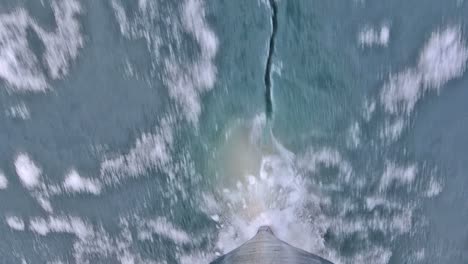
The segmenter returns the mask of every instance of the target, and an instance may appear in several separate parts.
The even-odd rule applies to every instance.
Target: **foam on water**
[[[27,29],[30,24],[30,18],[26,10],[19,9],[11,13],[0,15],[0,77],[6,81],[12,88],[24,91],[44,91],[47,86],[46,77],[39,69],[39,60],[29,47],[27,39]]]
[[[418,63],[416,67],[407,69],[399,73],[391,75],[388,82],[383,87],[380,97],[381,102],[387,112],[393,114],[407,114],[411,113],[418,100],[426,90],[439,90],[449,81],[462,75],[465,69],[468,56],[468,48],[462,38],[460,27],[448,27],[442,30],[435,31],[431,36],[420,53]]]
[[[363,112],[362,114],[365,121],[369,122],[372,117],[373,113],[374,113],[376,108],[376,104],[375,100],[373,100],[365,99],[363,108]]]
[[[410,121],[409,119],[418,101],[423,95],[429,91],[434,91],[439,92],[446,83],[451,80],[460,77],[464,73],[468,56],[468,47],[462,37],[462,33],[460,27],[451,26],[434,31],[420,52],[417,64],[413,67],[408,67],[396,73],[391,73],[388,79],[384,84],[378,96],[378,100],[370,99],[365,101],[363,117],[365,122],[369,123],[376,109],[376,103],[379,102],[384,114],[385,112],[384,121],[379,124],[380,129],[379,134],[381,140],[385,143],[392,143],[398,140]]]
[[[355,148],[359,146],[361,142],[360,136],[361,130],[360,132],[360,127],[358,122],[354,122],[350,127],[349,129],[347,141],[347,145],[352,148]]]
[[[405,121],[403,118],[399,117],[394,120],[388,121],[390,120],[385,121],[383,127],[380,132],[380,138],[385,141],[396,141],[400,136],[405,127]]]
[[[188,71],[184,69],[186,65],[180,65],[177,58],[171,58],[165,61],[166,69],[166,73],[168,78],[166,81],[169,87],[170,96],[180,104],[188,120],[196,124],[198,121],[198,117],[201,112],[200,97],[201,93],[211,90],[215,84],[217,70],[213,60],[217,52],[218,41],[216,36],[205,21],[205,13],[202,2],[198,0],[186,0],[183,6],[182,17],[182,21],[185,30],[193,36],[197,41],[201,51],[198,60],[191,64]]]
[[[416,165],[412,165],[405,167],[398,166],[391,162],[387,162],[384,173],[381,179],[379,188],[382,190],[388,188],[389,185],[393,183],[402,184],[411,184],[415,179],[418,172],[418,169]]]
[[[8,180],[3,172],[0,169],[0,190],[3,190],[7,188],[8,186]]]
[[[163,217],[157,217],[159,218],[144,220],[146,221],[139,221],[138,235],[138,239],[143,240],[149,240],[153,241],[153,234],[158,234],[156,235],[162,236],[178,244],[187,244],[191,242],[191,237],[185,231],[180,229],[176,227],[165,218]]]
[[[32,189],[38,186],[40,182],[40,178],[42,171],[26,153],[20,153],[16,158],[14,164],[16,172],[22,184],[28,189]]]
[[[156,3],[152,2],[140,1],[135,16],[129,18],[120,1],[112,0],[111,5],[123,36],[132,39],[142,38],[146,40],[149,51],[152,55],[154,64],[163,67],[162,77],[168,88],[171,98],[175,100],[181,108],[186,120],[196,124],[201,111],[200,100],[200,95],[213,87],[216,77],[216,68],[212,60],[217,52],[218,41],[216,36],[206,23],[203,3],[197,0],[190,0],[184,1],[180,10],[173,10],[169,8],[163,12],[174,13],[168,17],[161,17],[161,7]],[[137,177],[145,173],[150,169],[168,170],[168,166],[172,161],[171,154],[173,126],[176,121],[170,115],[162,119],[154,133],[144,133],[137,140],[134,147],[124,154],[120,155],[107,155],[101,164],[100,177],[103,185],[110,185],[117,184],[127,178]],[[183,33],[189,33],[196,41],[200,49],[200,54],[194,62],[182,62],[179,56],[180,42]],[[160,56],[159,49],[161,44],[160,31],[170,29],[171,35],[165,44],[171,47],[168,57]],[[127,69],[132,67],[127,60]],[[182,15],[176,15],[178,11]],[[164,25],[168,27],[161,28]]]
[[[15,119],[19,119],[26,120],[30,118],[30,112],[27,106],[24,102],[22,102],[20,103],[10,107],[7,111],[6,109],[6,115],[10,117]]]
[[[74,260],[78,263],[92,263],[96,261],[116,260],[120,263],[165,263],[165,259],[150,260],[142,256],[138,244],[143,241],[153,242],[167,240],[174,244],[178,263],[207,263],[217,256],[238,246],[254,235],[260,225],[271,225],[278,237],[300,248],[316,253],[337,263],[388,263],[392,253],[390,247],[372,243],[369,237],[375,232],[381,232],[389,241],[412,230],[413,206],[389,199],[386,195],[389,185],[404,186],[415,181],[417,166],[404,166],[388,162],[380,182],[383,187],[371,197],[361,196],[357,202],[344,188],[352,187],[358,193],[361,180],[355,175],[351,164],[342,153],[330,147],[310,148],[303,153],[293,154],[272,137],[273,149],[260,157],[258,169],[252,173],[240,174],[233,185],[221,184],[222,192],[206,195],[200,209],[217,224],[218,234],[214,238],[215,248],[199,249],[200,237],[195,237],[162,215],[151,218],[134,215],[121,219],[118,231],[109,233],[101,225],[94,226],[77,216],[57,216],[50,214],[46,217],[31,217],[27,229],[41,236],[52,234],[72,234],[76,237],[73,248]],[[168,120],[166,126],[162,125],[152,136],[144,137],[128,154],[115,158],[123,161],[103,175],[103,182],[117,183],[129,177],[137,177],[150,168],[168,169],[174,158],[161,158],[172,156],[171,149],[173,131]],[[338,249],[325,243],[326,234],[331,232],[345,243],[347,237],[362,236],[362,248],[350,256],[341,256]],[[263,131],[265,127],[265,115],[259,115],[247,127],[251,133],[245,133],[246,140],[253,146],[261,149]],[[47,197],[53,188],[40,182],[32,189],[37,191],[36,197]],[[332,183],[323,181],[321,170],[325,167],[338,172],[336,178]],[[84,179],[72,170],[67,177],[69,188],[75,188],[77,183]],[[342,207],[339,214],[328,214],[328,208],[332,207],[331,198],[339,195],[343,200],[332,205]],[[363,213],[361,203],[365,206],[371,217]],[[381,207],[391,214],[380,214]],[[161,148],[160,143],[168,148]],[[170,182],[176,185],[181,182]],[[134,173],[124,177],[129,172]]]
[[[431,178],[429,185],[429,187],[427,191],[426,192],[426,196],[429,197],[434,197],[441,193],[443,187],[442,184],[435,179],[433,178]]]
[[[423,84],[426,89],[439,89],[446,83],[452,79],[459,77],[464,73],[468,56],[468,48],[465,41],[462,37],[460,28],[456,27],[449,27],[441,31],[435,31],[431,36],[421,53],[418,63],[418,68],[422,76],[422,80]]]
[[[138,13],[135,18],[129,19],[119,0],[112,0],[112,6],[122,35],[128,38],[144,38],[151,53],[155,64],[163,68],[162,77],[168,88],[170,97],[179,105],[187,120],[194,124],[198,124],[198,118],[201,112],[200,96],[213,88],[216,78],[217,69],[213,61],[216,55],[218,47],[218,40],[215,34],[206,22],[204,6],[200,0],[188,0],[184,1],[180,10],[165,10],[164,12],[175,13],[170,16],[162,18],[160,7],[152,2],[139,3]],[[181,47],[184,33],[188,33],[197,43],[200,51],[195,61],[183,61],[180,55],[184,53]],[[170,54],[164,55],[159,52],[162,41],[159,36],[162,31],[168,31],[172,34],[165,44],[170,46]]]
[[[361,46],[368,46],[370,47],[376,45],[386,47],[388,44],[390,36],[390,28],[388,24],[383,24],[380,28],[380,30],[367,26],[365,27],[359,32],[358,37],[358,41]]]
[[[224,253],[233,249],[252,237],[261,225],[270,225],[278,236],[302,248],[313,249],[322,246],[323,238],[315,241],[309,237],[321,237],[323,230],[307,228],[307,222],[297,219],[301,212],[297,210],[306,204],[316,207],[318,201],[312,200],[310,195],[306,195],[306,190],[300,178],[291,178],[292,168],[277,156],[268,156],[263,159],[261,171],[257,177],[252,175],[247,178],[244,183],[239,183],[234,190],[226,189],[223,194],[224,203],[227,207],[221,222],[223,226],[218,236],[217,249]],[[226,215],[228,211],[231,215]]]
[[[29,228],[31,231],[43,236],[45,236],[50,233],[66,233],[73,234],[79,238],[80,240],[84,240],[90,237],[93,233],[92,226],[85,221],[77,217],[69,216],[49,216],[48,218],[44,218],[38,217],[32,218],[29,223]]]
[[[83,38],[80,32],[80,24],[76,17],[83,12],[79,1],[75,0],[68,0],[66,1],[51,1],[52,8],[57,26],[54,32],[48,32],[34,23],[31,25],[37,33],[40,38],[43,42],[46,49],[44,56],[44,60],[49,71],[49,74],[52,79],[57,79],[67,74],[69,69],[70,62],[77,58],[79,49],[83,46]]]
[[[416,164],[409,163],[405,165],[388,161],[384,164],[380,176],[373,175],[380,170],[378,166],[367,168],[365,172],[355,172],[351,162],[339,150],[329,147],[310,147],[302,153],[295,154],[289,151],[272,136],[273,148],[260,156],[258,171],[249,174],[238,168],[246,165],[233,160],[240,173],[235,180],[230,175],[227,182],[220,181],[219,191],[211,194],[205,193],[203,197],[202,210],[215,222],[218,230],[214,249],[179,256],[182,264],[202,259],[205,263],[237,247],[253,236],[261,225],[270,225],[278,237],[293,245],[331,260],[335,263],[388,263],[393,253],[390,244],[375,241],[375,233],[385,236],[385,241],[393,241],[401,236],[410,234],[415,222],[415,209],[418,205],[417,201],[404,201],[393,196],[392,187],[407,188],[408,192],[426,191],[414,186],[419,170]],[[261,114],[252,121],[250,135],[247,136],[249,144],[261,149],[263,142],[260,138],[265,127]],[[358,249],[353,249],[353,253],[342,255],[341,249],[351,242],[360,244]],[[230,150],[250,157],[251,150],[238,150],[239,144],[235,143]],[[240,133],[228,133],[225,140],[229,142]],[[327,235],[334,238],[332,244],[325,243]],[[367,189],[375,183],[376,189]]]
[[[155,168],[161,169],[171,161],[170,149],[172,145],[173,138],[171,125],[172,121],[168,119],[164,119],[160,127],[155,134],[147,133],[143,134],[136,142],[134,147],[125,155],[121,155],[115,158],[111,158],[105,159],[101,164],[100,175],[104,184],[116,184],[126,178],[133,178],[145,173],[148,169]]]
[[[25,227],[25,223],[24,222],[20,217],[12,216],[7,216],[5,222],[6,220],[7,225],[12,229],[18,231],[24,231]]]
[[[44,181],[42,175],[43,173],[41,168],[37,166],[27,153],[19,153],[16,158],[14,164],[16,172],[23,186],[29,191],[31,196],[35,198],[38,203],[46,212],[50,213],[54,210],[49,199],[51,194],[58,193],[59,187],[52,185],[47,185]]]
[[[10,13],[0,15],[0,78],[4,79],[13,91],[17,91],[44,92],[48,86],[48,78],[57,79],[67,74],[70,62],[78,56],[78,51],[83,45],[83,38],[80,32],[80,26],[76,16],[81,13],[81,6],[78,0],[69,0],[65,1],[52,1],[52,7],[57,27],[52,33],[44,29],[39,25],[35,21],[24,8],[18,8],[14,11]],[[28,42],[27,33],[27,29],[32,29],[37,35],[44,45],[45,49],[44,55],[41,57],[33,52]],[[42,64],[47,69],[47,73],[41,70]]]
[[[94,226],[84,219],[74,216],[55,216],[51,215],[47,217],[32,217],[28,224],[28,230],[40,236],[70,234],[76,237],[73,246],[73,258],[76,263],[96,263],[96,258],[101,261],[110,261],[124,264],[133,263],[147,263],[149,264],[166,263],[165,259],[160,262],[142,257],[138,249],[135,245],[136,240],[129,228],[136,228],[139,233],[141,226],[134,225],[147,223],[139,220],[132,224],[125,218],[121,219],[117,233],[111,235],[101,226]],[[26,231],[26,225],[22,219],[17,217],[8,217],[7,222],[10,227],[17,231]],[[60,257],[50,261],[47,263],[61,263]],[[167,234],[178,231],[174,230],[159,230],[163,233]],[[164,225],[169,228],[174,227],[167,221]],[[176,240],[181,238],[176,235]]]
[[[67,191],[72,192],[86,192],[91,193],[96,195],[100,193],[101,191],[101,185],[97,180],[84,178],[80,176],[76,170],[72,169],[66,176],[64,182],[63,181],[63,186]]]
[[[125,218],[121,218],[118,233],[114,234],[108,233],[103,227],[95,228],[92,233],[84,239],[76,240],[73,246],[73,256],[76,263],[96,263],[96,261],[100,261],[105,262],[110,261],[115,263],[116,259],[118,263],[125,264],[134,263],[151,264],[168,263],[165,259],[160,260],[147,258],[142,256],[140,250],[134,245],[139,241],[138,237],[135,237],[131,230],[136,227],[138,232],[143,232],[140,228],[147,222],[137,218],[132,220]],[[172,224],[165,222],[166,227],[171,228],[175,228]],[[161,230],[161,232],[166,233],[171,232],[170,230]],[[146,240],[146,235],[141,239]],[[177,234],[176,240],[180,238]],[[145,226],[142,230],[146,230]]]

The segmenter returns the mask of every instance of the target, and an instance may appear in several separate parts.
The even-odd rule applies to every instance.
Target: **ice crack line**
[[[277,31],[277,5],[275,0],[269,0],[270,8],[272,12],[271,17],[272,28],[272,32],[270,36],[269,43],[268,55],[266,65],[265,73],[264,77],[265,89],[266,114],[267,118],[270,119],[273,113],[272,89],[272,82],[271,78],[272,64],[273,54],[275,50],[275,38]]]

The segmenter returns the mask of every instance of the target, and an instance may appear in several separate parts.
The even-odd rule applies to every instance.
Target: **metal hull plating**
[[[333,264],[325,259],[292,246],[278,239],[273,233],[269,227],[265,226],[260,228],[256,235],[238,248],[210,263],[213,264],[257,264],[261,263],[270,264]]]

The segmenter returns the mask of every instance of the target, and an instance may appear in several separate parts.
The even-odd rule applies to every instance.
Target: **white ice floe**
[[[26,153],[20,153],[16,158],[14,164],[16,172],[19,177],[21,182],[26,188],[31,189],[37,186],[40,182],[40,178],[42,171]]]
[[[100,193],[101,189],[101,185],[99,181],[91,179],[81,177],[76,170],[71,170],[66,176],[63,185],[66,191],[73,192],[84,192],[91,193],[96,195]]]
[[[25,229],[25,225],[24,221],[20,217],[12,216],[7,216],[6,218],[6,222],[9,227],[14,230],[18,231],[22,231]]]

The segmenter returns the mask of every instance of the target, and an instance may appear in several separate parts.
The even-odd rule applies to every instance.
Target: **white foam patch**
[[[369,122],[372,117],[373,113],[374,113],[376,108],[376,104],[375,100],[370,100],[370,101],[366,99],[364,103],[363,116],[366,121]]]
[[[121,34],[127,37],[129,37],[130,36],[129,31],[130,31],[129,26],[130,28],[129,23],[124,9],[116,0],[112,0],[111,3],[113,10],[114,8],[114,13],[116,18],[119,25],[120,30]]]
[[[405,120],[402,118],[397,118],[396,120],[390,121],[386,121],[380,133],[380,137],[384,140],[387,140],[394,141],[398,139],[402,133],[404,129],[405,125]]]
[[[10,107],[6,112],[7,116],[18,119],[26,120],[30,118],[30,112],[28,108],[24,102],[22,102],[18,104]]]
[[[183,5],[182,20],[185,30],[196,39],[201,51],[198,60],[191,64],[188,71],[183,69],[187,66],[178,64],[178,59],[173,58],[166,61],[166,72],[168,76],[167,82],[169,87],[169,95],[180,104],[188,120],[194,123],[198,123],[198,117],[201,112],[200,98],[200,94],[212,89],[216,80],[217,70],[213,60],[217,52],[218,44],[217,37],[205,21],[205,12],[201,1],[197,0],[186,0]]]
[[[432,177],[429,183],[429,186],[426,192],[426,196],[429,197],[434,197],[438,195],[442,192],[443,188],[442,184],[435,179],[433,178]]]
[[[294,171],[292,164],[278,156],[265,156],[258,176],[251,176],[245,179],[245,183],[238,183],[236,189],[226,189],[223,194],[223,204],[227,205],[226,211],[231,213],[220,220],[221,228],[218,236],[217,249],[224,254],[233,249],[252,237],[261,225],[270,225],[279,237],[300,248],[323,254],[325,249],[323,236],[328,225],[320,217],[319,210],[319,198],[307,192],[306,183]],[[308,208],[307,215],[301,216],[304,207]],[[309,220],[315,223],[311,226]]]
[[[388,249],[383,248],[379,247],[379,248],[363,253],[357,254],[353,259],[354,263],[386,263],[384,264],[389,263],[389,261],[392,255],[392,252]]]
[[[36,24],[31,24],[43,42],[46,48],[44,56],[50,75],[53,79],[57,79],[67,74],[69,65],[72,60],[76,59],[79,50],[83,45],[83,38],[80,32],[80,25],[77,17],[82,11],[82,9],[79,1],[75,0],[69,0],[65,1],[52,1],[52,7],[57,27],[54,32],[47,32]]]
[[[411,229],[412,212],[411,208],[403,208],[399,205],[388,202],[385,198],[369,200],[369,207],[386,206],[395,213],[392,217],[374,214],[372,219],[363,218],[349,219],[346,214],[335,216],[327,216],[321,208],[330,204],[328,197],[321,194],[316,194],[311,190],[310,182],[297,173],[298,164],[288,158],[284,159],[280,156],[265,156],[258,176],[249,176],[243,181],[238,183],[235,188],[225,189],[220,199],[205,196],[206,203],[204,209],[208,215],[219,213],[219,231],[216,243],[216,255],[199,254],[184,256],[184,264],[197,259],[214,258],[218,255],[226,253],[242,244],[253,236],[261,225],[269,225],[279,238],[297,247],[320,255],[336,263],[388,263],[392,253],[391,249],[376,245],[368,245],[351,256],[340,256],[338,251],[328,246],[325,242],[325,234],[330,230],[339,237],[351,236],[355,234],[364,237],[375,231],[383,232],[387,238],[392,239],[399,235],[408,233]],[[318,172],[318,163],[328,164],[332,166],[345,168],[349,165],[339,165],[346,163],[343,158],[332,150],[328,149],[323,151],[310,151],[303,157],[299,157],[298,161],[304,166],[307,159],[311,161],[307,169]],[[348,169],[341,169],[342,178],[347,178]],[[356,206],[350,205],[348,210],[358,210]]]
[[[303,157],[299,158],[298,162],[298,166],[303,169],[307,169],[309,171],[314,172],[318,170],[318,166],[334,167],[338,168],[340,172],[340,176],[347,182],[349,181],[352,173],[352,168],[350,163],[343,159],[343,158],[339,152],[330,148],[322,148],[324,149],[316,150],[310,149]]]
[[[422,50],[416,67],[407,69],[399,73],[391,75],[388,82],[384,86],[380,95],[380,100],[386,111],[392,114],[410,114],[418,100],[426,90],[438,90],[449,81],[460,76],[464,73],[468,56],[468,48],[462,37],[460,28],[456,27],[447,27],[446,29],[437,31],[433,33]]]
[[[26,153],[20,153],[16,158],[14,164],[16,172],[24,186],[29,189],[34,189],[32,188],[37,187],[40,182],[40,178],[42,171]]]
[[[0,169],[0,190],[3,190],[7,188],[8,186],[8,180],[2,171]]]
[[[47,264],[65,264],[65,262],[61,260],[57,259],[59,260],[52,260],[47,262]]]
[[[210,263],[215,257],[215,255],[213,254],[202,252],[195,252],[197,253],[187,254],[179,254],[178,257],[179,262],[177,263],[183,264],[202,263]]]
[[[422,76],[422,81],[425,87],[438,89],[450,80],[461,76],[465,70],[468,57],[468,48],[465,42],[462,38],[461,29],[456,27],[449,27],[442,31],[437,31],[432,34],[428,42],[423,49],[420,56],[418,64],[418,69]]]
[[[237,247],[255,235],[259,226],[270,225],[278,237],[295,246],[324,257],[335,263],[374,263],[387,264],[393,254],[390,246],[375,242],[372,236],[377,232],[385,237],[385,241],[393,241],[403,235],[409,234],[412,229],[414,205],[388,198],[386,192],[378,191],[367,198],[364,193],[355,197],[349,193],[360,193],[368,180],[369,175],[355,174],[350,162],[337,150],[330,148],[309,148],[305,153],[296,155],[285,148],[273,137],[276,147],[261,157],[261,166],[257,173],[250,175],[240,175],[237,183],[230,178],[230,186],[221,185],[219,193],[203,195],[202,209],[207,216],[212,217],[218,229],[214,251],[196,252],[178,257],[181,263],[194,263],[198,260],[209,261]],[[384,189],[392,184],[405,185],[413,183],[417,173],[417,165],[403,166],[388,162],[381,183]],[[357,239],[362,246],[350,255],[340,255],[340,249],[348,239]],[[258,117],[253,122],[251,135],[256,135],[262,128],[262,119]],[[330,232],[339,245],[335,247],[326,243],[326,236]],[[251,144],[262,144],[254,136]],[[324,176],[323,172],[332,173]]]
[[[93,230],[92,226],[85,221],[77,217],[69,216],[51,216],[48,218],[43,218],[37,217],[30,220],[29,227],[30,230],[42,236],[46,236],[50,233],[65,233],[72,234],[76,236],[81,240],[85,240],[93,235]]]
[[[403,113],[409,115],[412,111],[420,95],[420,89],[422,81],[421,75],[417,70],[410,69],[394,75],[391,75],[389,80],[384,86],[381,93],[380,98],[381,101],[384,106],[386,111],[393,114]]]
[[[171,121],[163,120],[161,126],[156,134],[143,134],[137,141],[135,145],[127,154],[111,159],[107,159],[102,162],[100,172],[101,178],[105,184],[115,184],[126,178],[133,178],[145,173],[147,170],[152,168],[161,169],[171,161],[170,150],[173,141],[172,134]]]
[[[111,234],[107,233],[102,227],[98,229],[85,239],[81,239],[75,242],[73,246],[73,256],[76,263],[82,263],[84,264],[100,262],[106,262],[126,264],[140,263],[143,264],[166,264],[165,260],[160,261],[152,259],[147,259],[140,255],[141,248],[135,246],[135,242],[130,229],[130,224],[126,219],[121,219],[121,223],[119,232]]]
[[[297,174],[296,157],[273,138],[274,148],[274,153],[260,157],[261,163],[258,172],[253,175],[238,175],[238,182],[232,186],[224,189],[215,197],[205,194],[202,209],[209,216],[214,216],[219,228],[215,252],[190,254],[179,258],[182,263],[189,263],[193,260],[213,258],[217,255],[224,254],[237,247],[252,237],[257,231],[260,226],[267,225],[271,226],[278,237],[297,247],[313,252],[328,258],[333,258],[334,253],[326,247],[324,236],[330,222],[324,216],[320,208],[320,203],[324,201],[308,189],[310,185],[301,175]],[[305,162],[313,168],[317,167],[319,162],[334,163],[341,159],[340,155],[330,150],[322,152],[313,158],[316,162]],[[264,124],[264,116],[257,116],[251,125],[250,141],[254,144],[261,144],[257,137]],[[349,172],[345,164],[342,168],[345,174]]]
[[[362,236],[367,236],[369,232],[376,231],[382,232],[390,241],[400,235],[409,233],[412,227],[412,219],[413,215],[412,208],[406,208],[399,206],[393,208],[388,206],[388,201],[379,201],[379,205],[383,205],[387,206],[387,209],[392,208],[393,216],[385,216],[377,214],[373,214],[371,218],[366,219],[359,217],[352,219],[339,218],[335,219],[330,219],[333,223],[330,225],[336,235],[351,235],[359,232]]]
[[[367,209],[371,211],[378,207],[394,208],[398,208],[399,207],[397,204],[389,202],[388,200],[382,197],[367,197],[365,200]]]
[[[27,153],[20,153],[16,158],[14,164],[16,172],[23,186],[29,190],[32,196],[45,211],[49,213],[53,212],[53,208],[49,199],[51,190],[52,191],[58,188],[55,186],[49,186],[45,184],[42,180],[42,169],[36,165],[34,161],[31,159]]]
[[[415,253],[414,251],[414,256],[415,260],[419,261],[423,261],[424,260],[426,255],[425,250],[423,247],[422,249],[418,250]]]
[[[48,86],[47,77],[54,79],[60,78],[68,72],[69,62],[77,57],[79,48],[83,46],[83,39],[80,33],[80,27],[76,17],[81,11],[81,7],[79,1],[75,0],[68,0],[66,1],[52,1],[52,7],[57,27],[54,32],[49,32],[40,27],[24,8],[20,8],[10,13],[0,15],[0,78],[4,79],[11,87],[14,91],[22,91],[41,92],[45,91]],[[43,43],[45,48],[43,61],[30,49],[27,37],[27,28],[33,29]],[[44,63],[48,71],[47,74],[41,70],[41,63]]]
[[[189,234],[179,228],[176,227],[165,218],[160,216],[159,218],[147,220],[140,223],[140,227],[138,229],[138,238],[141,240],[153,240],[153,234],[159,235],[171,240],[172,241],[179,244],[186,244],[191,242],[191,238]]]
[[[6,218],[6,222],[9,227],[14,230],[18,231],[22,231],[25,229],[25,225],[24,221],[20,218],[15,216],[7,216]]]
[[[63,186],[68,192],[85,192],[97,195],[101,192],[101,185],[99,181],[91,179],[81,177],[76,170],[71,170],[66,176],[64,181]]]
[[[17,89],[23,91],[44,91],[47,86],[46,77],[40,70],[38,66],[39,62],[37,57],[28,46],[27,35],[27,29],[31,22],[31,19],[28,14],[24,9],[19,9],[11,13],[0,15],[0,77],[5,80],[8,84]]]
[[[372,46],[377,45],[386,47],[388,44],[390,36],[390,29],[389,25],[385,24],[381,26],[379,30],[371,27],[367,26],[360,31],[358,35],[358,41],[361,46]]]
[[[47,193],[38,193],[34,195],[34,196],[39,204],[46,212],[51,213],[53,212],[53,208],[50,201]]]
[[[217,69],[213,62],[218,49],[218,38],[206,22],[203,3],[199,0],[184,0],[181,10],[173,10],[175,14],[161,18],[161,11],[158,5],[151,2],[139,2],[139,8],[134,18],[129,18],[119,0],[113,0],[111,3],[122,35],[128,38],[145,39],[149,50],[153,56],[154,63],[163,67],[163,79],[169,90],[170,97],[178,104],[186,119],[194,124],[198,124],[198,118],[202,109],[200,98],[202,94],[212,89],[216,80]],[[181,48],[186,32],[197,42],[200,51],[195,60],[190,62],[184,61],[180,57],[183,52]],[[161,32],[170,31],[167,41],[170,48],[169,54],[162,55],[159,50],[163,40],[160,38]],[[161,29],[159,25],[163,25],[165,29]],[[170,9],[163,12],[170,12]]]
[[[396,183],[400,185],[407,185],[412,183],[416,177],[417,173],[418,173],[418,169],[416,165],[410,165],[405,167],[399,166],[391,162],[387,162],[384,172],[380,181],[379,190],[386,190],[392,183]]]
[[[350,127],[348,131],[347,145],[353,148],[355,148],[359,146],[361,142],[360,135],[361,134],[360,127],[358,122],[354,122]]]

